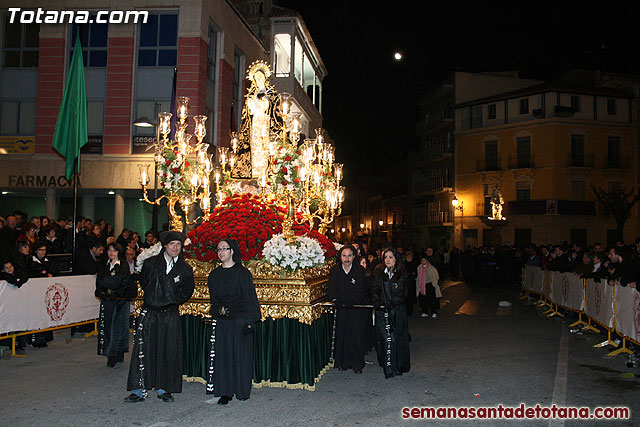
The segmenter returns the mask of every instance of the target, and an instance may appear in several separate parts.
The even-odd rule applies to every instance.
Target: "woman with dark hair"
[[[19,239],[16,243],[15,250],[11,260],[13,265],[16,270],[17,274],[29,276],[30,247],[30,241],[23,239]]]
[[[33,246],[33,251],[30,258],[28,260],[28,265],[27,269],[28,273],[28,277],[33,278],[53,277],[57,272],[47,257],[47,244],[42,241],[38,241]],[[47,347],[47,342],[54,340],[52,330],[31,335],[31,344],[34,348]],[[21,246],[21,253],[24,251],[25,247]]]
[[[240,249],[236,241],[231,239],[225,239],[218,243],[216,251],[221,265],[211,272],[208,278],[208,285],[211,301],[212,328],[209,364],[206,392],[220,397],[218,404],[227,405],[234,395],[240,400],[247,400],[250,396],[253,374],[253,324],[261,319],[260,308],[251,273],[242,265]]]
[[[376,347],[379,365],[384,368],[385,379],[410,371],[410,363],[408,321],[405,304],[408,296],[408,276],[398,252],[394,249],[388,248],[383,251],[383,262],[377,266],[373,276],[372,289],[374,307],[376,307],[375,317],[376,325]]]
[[[28,265],[29,276],[34,278],[41,277],[54,277],[57,273],[53,264],[46,256],[48,251],[47,243],[43,241],[38,241],[33,246],[33,253]]]
[[[98,327],[98,347],[97,354],[108,357],[107,366],[114,367],[117,362],[123,362],[125,353],[129,348],[129,312],[130,300],[136,296],[137,289],[130,275],[129,268],[126,263],[121,263],[120,256],[122,252],[121,246],[116,243],[110,243],[107,249],[107,261],[100,263],[96,280],[95,296],[101,299]]]

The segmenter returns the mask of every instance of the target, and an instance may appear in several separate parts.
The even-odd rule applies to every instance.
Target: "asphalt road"
[[[249,401],[233,401],[225,407],[216,404],[217,399],[206,395],[202,383],[186,383],[174,403],[164,403],[152,393],[144,403],[124,404],[129,357],[114,369],[106,368],[106,358],[96,355],[96,337],[69,339],[69,330],[59,331],[48,349],[27,349],[27,358],[0,359],[0,425],[13,426],[248,426],[373,425],[377,426],[434,423],[430,420],[403,420],[402,407],[518,406],[522,404],[549,406],[553,402],[578,406],[628,406],[632,412],[630,421],[606,421],[607,426],[639,425],[633,414],[639,409],[640,369],[626,367],[624,357],[607,358],[608,349],[591,348],[604,337],[594,333],[570,334],[567,319],[546,319],[536,307],[518,299],[518,290],[471,289],[464,284],[447,283],[443,298],[443,307],[437,319],[414,316],[410,319],[412,370],[405,375],[386,380],[377,364],[367,366],[362,375],[332,369],[323,376],[314,392],[276,388],[253,389]],[[602,421],[572,421],[560,422],[545,420],[440,420],[435,425],[536,425],[605,425]],[[513,306],[507,309],[497,307],[500,300],[512,301]]]

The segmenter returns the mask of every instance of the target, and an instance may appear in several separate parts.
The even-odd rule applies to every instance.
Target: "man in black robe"
[[[370,334],[368,329],[371,324],[371,309],[354,307],[352,306],[370,304],[370,291],[366,277],[366,273],[363,267],[357,264],[353,263],[356,251],[350,244],[342,247],[337,255],[339,262],[331,268],[328,281],[327,296],[336,304],[336,323],[334,347],[335,354],[334,359],[334,366],[342,370],[353,369],[355,373],[361,373],[365,365],[364,357],[367,351]]]
[[[261,319],[260,308],[251,273],[242,265],[239,245],[235,240],[226,239],[219,242],[216,251],[222,264],[209,274],[208,284],[211,301],[212,329],[210,343],[209,367],[206,392],[220,397],[218,404],[227,405],[234,395],[240,400],[247,400],[250,396],[253,373],[253,324]]]
[[[186,238],[184,234],[174,231],[160,233],[160,239],[164,247],[159,254],[144,261],[140,281],[144,294],[144,304],[135,329],[134,342],[128,379],[127,389],[132,392],[124,401],[131,403],[142,402],[146,396],[146,390],[155,389],[159,398],[166,402],[174,401],[172,394],[182,392],[183,357],[182,328],[178,307],[192,296],[195,286],[192,268],[186,263],[181,255],[182,245]]]

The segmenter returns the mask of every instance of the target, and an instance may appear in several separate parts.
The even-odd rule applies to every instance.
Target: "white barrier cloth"
[[[553,276],[551,271],[545,270],[543,273],[543,277],[544,277],[543,281],[542,292],[547,298],[547,299],[552,300],[553,294],[553,288],[552,286]]]
[[[586,289],[586,304],[585,311],[587,315],[601,324],[609,328],[613,326],[613,313],[614,291],[614,287],[607,284],[605,279],[598,283],[592,279],[588,279]]]
[[[523,289],[528,290],[535,293],[543,293],[544,274],[543,270],[539,267],[525,265],[523,273]]]
[[[584,303],[584,279],[573,273],[567,273],[553,272],[553,286],[553,302],[562,306],[568,308],[578,311],[583,309]]]
[[[616,323],[616,329],[619,333],[636,341],[640,340],[640,294],[633,288],[620,286],[616,283],[616,304],[617,308]]]
[[[85,275],[81,276],[67,276],[47,278],[30,278],[20,289],[4,281],[0,281],[0,333],[35,330],[75,323],[97,318],[99,312],[100,302],[94,295],[95,287],[95,275]]]

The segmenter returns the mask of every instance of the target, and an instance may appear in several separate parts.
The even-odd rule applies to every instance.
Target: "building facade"
[[[459,247],[513,243],[518,245],[556,243],[564,241],[586,244],[597,242],[612,244],[616,239],[616,224],[606,207],[597,202],[592,186],[607,191],[617,188],[637,190],[637,104],[638,80],[609,77],[607,87],[601,73],[576,71],[553,81],[472,101],[457,104],[455,113],[456,163],[455,194],[462,209],[456,209],[454,243]],[[486,219],[491,215],[491,197],[497,187],[504,198],[503,214],[507,220],[498,222]],[[633,241],[638,235],[637,205],[624,228],[624,241]]]
[[[116,233],[125,226],[144,232],[151,227],[151,206],[141,202],[138,164],[153,164],[154,128],[139,128],[131,124],[140,117],[155,118],[158,112],[170,110],[173,75],[176,67],[176,95],[190,97],[189,115],[203,114],[208,117],[206,142],[210,143],[210,152],[215,154],[217,146],[229,146],[230,132],[238,129],[246,88],[246,68],[255,60],[271,60],[270,48],[257,35],[231,0],[202,0],[186,2],[134,0],[116,5],[109,1],[95,1],[86,7],[92,15],[100,10],[148,11],[148,23],[106,24],[62,24],[10,23],[8,9],[16,5],[1,1],[3,61],[0,70],[0,140],[3,153],[0,159],[0,186],[4,215],[15,209],[25,210],[31,215],[71,215],[71,184],[64,179],[64,160],[50,147],[77,31],[80,31],[84,56],[88,111],[89,143],[84,147],[81,161],[79,214],[95,219],[99,217],[113,223]],[[78,10],[78,2],[60,0],[46,4],[49,10]],[[42,2],[24,1],[19,6],[24,10],[42,7]],[[311,126],[321,126],[321,118],[315,117]],[[166,211],[161,210],[160,224],[166,221]]]
[[[411,208],[410,223],[412,242],[416,247],[429,246],[450,248],[453,244],[453,209],[451,203],[455,180],[455,139],[456,123],[454,119],[455,105],[476,99],[494,95],[501,92],[518,89],[542,82],[535,80],[518,78],[517,72],[488,73],[475,73],[455,72],[426,92],[419,102],[420,119],[416,126],[416,134],[418,138],[418,148],[412,157],[411,172]]]

